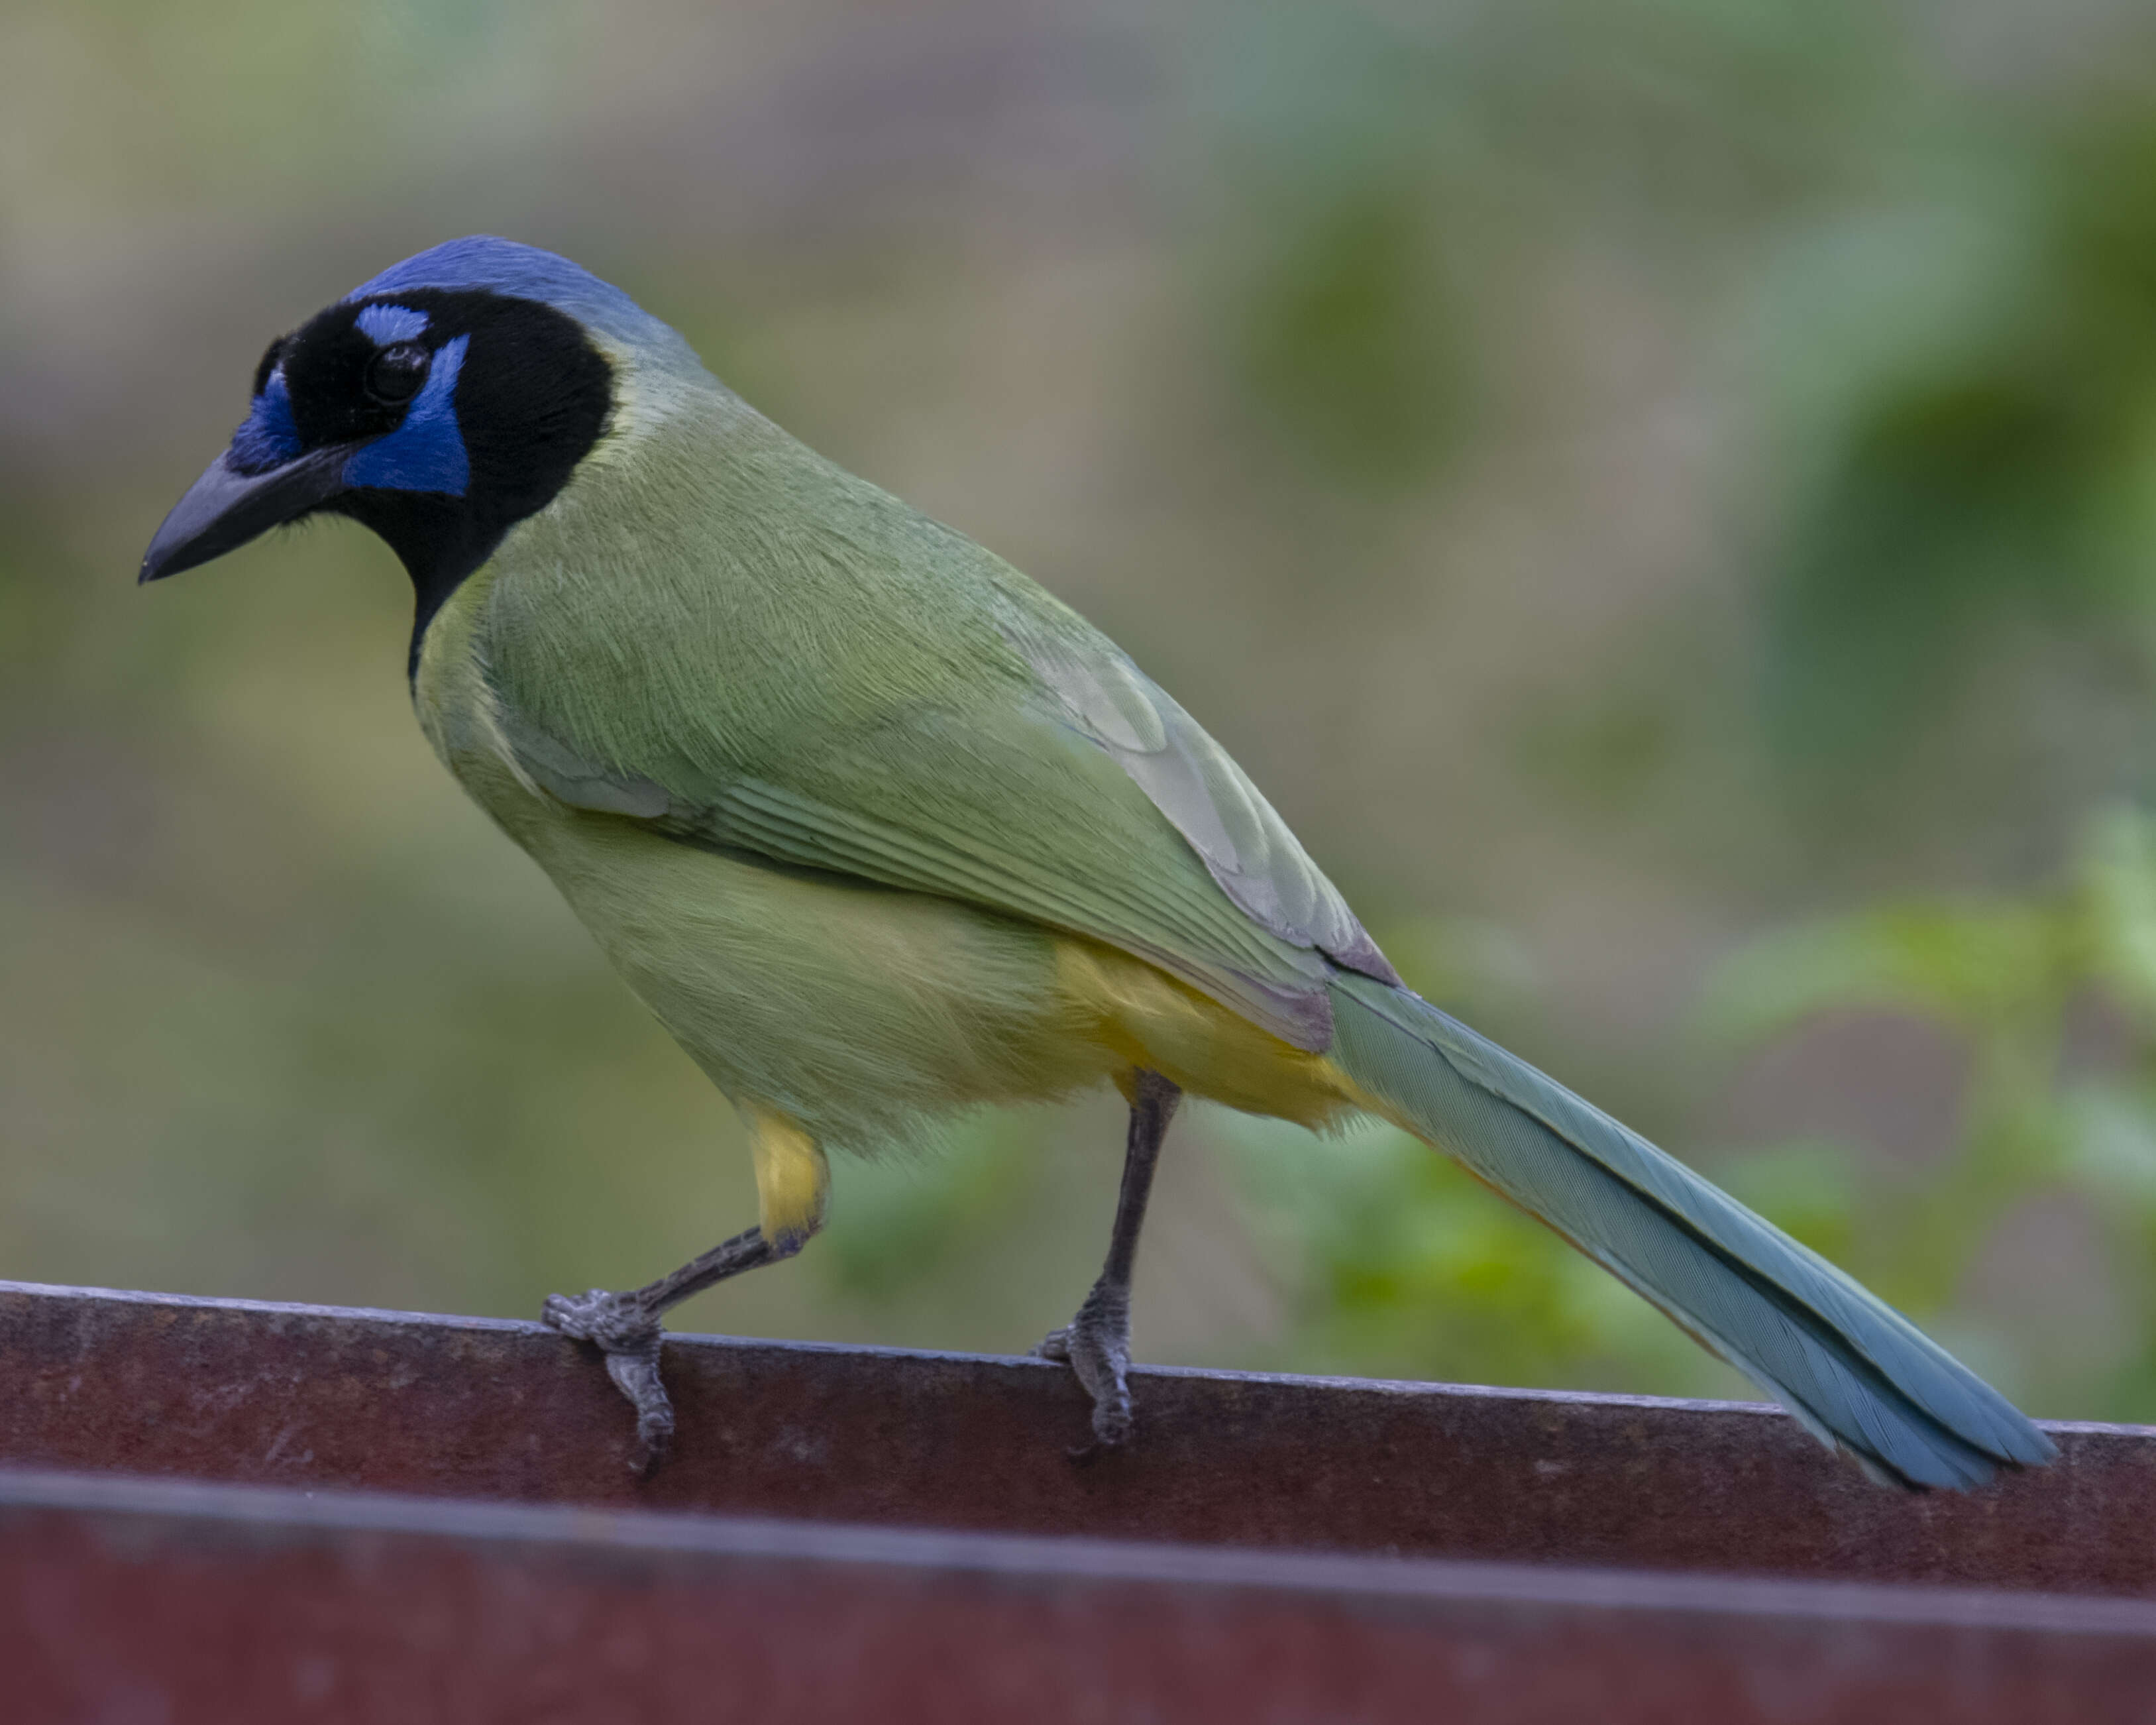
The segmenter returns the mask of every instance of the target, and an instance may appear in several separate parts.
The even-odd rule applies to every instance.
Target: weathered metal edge
[[[917,1531],[776,1519],[485,1503],[380,1493],[301,1491],[43,1471],[0,1469],[0,1525],[11,1515],[36,1511],[164,1523],[177,1532],[281,1542],[346,1534],[381,1534],[555,1553],[862,1566],[988,1577],[1021,1583],[1128,1583],[1380,1599],[1548,1607],[2156,1640],[2156,1602],[2002,1590],[1779,1580],[1488,1562],[1349,1557],[1109,1540]]]
[[[1129,1368],[1132,1378],[1303,1389],[1344,1389],[1359,1393],[1602,1408],[1739,1415],[1785,1421],[1791,1416],[1771,1401],[1664,1397],[1647,1394],[1483,1384],[1440,1379],[1400,1379],[1179,1366],[1137,1362]],[[64,1299],[90,1298],[149,1307],[164,1306],[494,1332],[556,1341],[559,1333],[535,1321],[407,1309],[337,1306],[0,1279],[0,1296],[19,1294]],[[789,1354],[1014,1368],[1061,1377],[1066,1368],[1036,1356],[906,1348],[880,1344],[759,1337],[722,1332],[668,1330],[667,1343],[770,1350]],[[2040,1419],[2035,1423],[2046,1432],[2156,1440],[2156,1425]]]

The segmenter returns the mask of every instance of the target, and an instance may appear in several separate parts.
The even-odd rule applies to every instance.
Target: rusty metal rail
[[[527,1507],[23,1474],[0,1478],[0,1694],[12,1721],[272,1722],[840,1721],[923,1725],[1079,1721],[1596,1721],[1601,1725],[1771,1720],[1784,1725],[1904,1719],[1931,1725],[2143,1719],[2156,1673],[2156,1604],[1964,1591],[1666,1577],[1512,1565],[1338,1558]]]
[[[1037,1361],[679,1336],[669,1341],[665,1364],[681,1418],[677,1453],[649,1483],[629,1474],[625,1409],[592,1356],[538,1325],[0,1284],[0,1465],[182,1476],[198,1480],[973,1529],[1434,1557],[1487,1558],[2156,1596],[2156,1540],[2139,1506],[2156,1504],[2156,1429],[2054,1424],[2062,1463],[1973,1494],[1910,1497],[1871,1485],[1776,1412],[1759,1406],[1143,1368],[1133,1373],[1141,1435],[1129,1452],[1074,1468],[1064,1452],[1086,1432],[1086,1398],[1065,1370]]]
[[[1142,1430],[1132,1450],[1081,1468],[1064,1457],[1085,1426],[1084,1396],[1062,1370],[1038,1362],[680,1337],[666,1353],[683,1430],[676,1457],[649,1483],[627,1471],[625,1410],[590,1357],[536,1325],[0,1284],[0,1718],[192,1721],[508,1719],[1352,1719],[2082,1720],[2156,1717],[2156,1548],[2143,1507],[2156,1492],[2156,1430],[2054,1425],[2061,1462],[1969,1497],[1908,1497],[1869,1485],[1774,1412],[1748,1406],[1162,1370],[1137,1373]]]

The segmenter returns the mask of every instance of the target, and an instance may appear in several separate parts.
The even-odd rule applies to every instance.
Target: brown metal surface
[[[1186,1725],[1447,1720],[1462,1725],[1587,1718],[1603,1725],[1920,1722],[1923,1725],[2089,1725],[2146,1718],[2156,1672],[2156,1603],[1186,1548],[504,1506],[32,1474],[0,1477],[0,1707],[9,1720],[219,1725],[484,1725],[484,1722],[873,1721],[886,1725],[1174,1720]]]
[[[1132,1449],[1081,1469],[1064,1456],[1086,1430],[1085,1396],[1063,1369],[1039,1362],[685,1337],[670,1343],[665,1363],[681,1417],[677,1454],[649,1483],[626,1471],[629,1413],[592,1356],[535,1325],[0,1285],[0,1465],[190,1476],[198,1480],[1160,1541],[2156,1596],[2156,1547],[2141,1507],[2156,1501],[2156,1432],[2134,1428],[2054,1425],[2062,1461],[1973,1495],[1912,1497],[1871,1485],[1774,1412],[1744,1406],[1155,1370],[1133,1374],[1141,1425]]]

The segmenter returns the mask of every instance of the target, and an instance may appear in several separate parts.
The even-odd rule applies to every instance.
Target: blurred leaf
[[[850,1299],[886,1300],[934,1277],[944,1263],[1009,1214],[1015,1199],[1027,1189],[1044,1151],[1038,1118],[1006,1113],[969,1119],[944,1134],[932,1156],[893,1153],[871,1160],[848,1159],[834,1194],[831,1219],[810,1261],[833,1288]]]
[[[2085,947],[2094,975],[2145,1020],[2156,1018],[2156,821],[2140,811],[2114,809],[2093,820],[2082,851],[2082,875],[2088,926]]]
[[[1425,228],[1425,197],[1411,186],[1371,184],[1346,189],[1336,201],[1283,221],[1269,236],[1270,253],[1255,269],[1244,309],[1239,359],[1245,381],[1286,434],[1342,474],[1377,478],[1405,477],[1429,465],[1460,418],[1466,380],[1453,333],[1460,317],[1431,255],[1435,243]]]
[[[1718,1163],[1713,1172],[1717,1183],[1809,1247],[1836,1263],[1851,1262],[1858,1245],[1865,1189],[1855,1158],[1845,1145],[1806,1141],[1755,1152]]]
[[[1757,1042],[1821,1013],[1849,1009],[1902,1009],[1933,1016],[1962,1029],[1983,1029],[2061,1000],[2069,937],[2049,907],[2000,903],[1883,908],[1758,941],[1722,967],[1706,998],[1700,1017],[1718,1040],[1735,1046]]]
[[[1517,937],[1496,924],[1471,917],[1430,915],[1388,921],[1380,927],[1380,945],[1409,984],[1431,1002],[1459,1009],[1507,1010],[1525,999],[1532,989],[1536,976],[1532,956]]]
[[[1953,732],[2005,630],[2027,625],[2112,649],[2145,636],[2156,558],[2156,516],[2147,503],[2156,413],[2156,342],[2147,312],[2147,284],[2156,280],[2156,194],[2143,165],[2156,156],[2156,133],[2138,102],[2099,106],[2052,131],[1911,169],[1932,179],[1922,216],[1873,226],[1870,251],[1844,249],[1842,272],[1779,294],[1779,392],[1805,408],[1784,422],[1794,434],[1782,459],[1792,478],[1765,607],[1762,691],[1770,738],[1783,761],[1809,772],[1870,780],[1912,764],[1919,742]],[[2135,675],[2148,678],[2144,644],[2134,650]]]
[[[2106,1083],[2082,1088],[2069,1101],[2072,1128],[2065,1170],[2107,1204],[2125,1206],[2128,1211],[2156,1217],[2156,1094],[2143,1087]]]

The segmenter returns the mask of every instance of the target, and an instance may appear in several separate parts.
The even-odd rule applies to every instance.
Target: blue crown
[[[501,238],[480,235],[449,241],[394,264],[346,295],[347,303],[420,289],[482,290],[547,304],[597,331],[628,345],[686,347],[675,331],[638,305],[627,294],[558,254]]]

